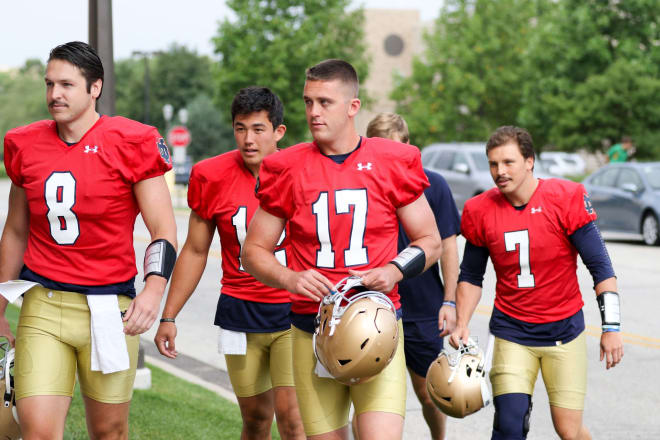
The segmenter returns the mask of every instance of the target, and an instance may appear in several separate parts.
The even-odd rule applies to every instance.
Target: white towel
[[[117,295],[87,295],[87,300],[90,311],[91,357],[91,371],[100,371],[104,374],[112,373],[129,369],[130,363],[120,310]]]
[[[316,358],[316,363],[314,372],[318,378],[329,378],[334,379],[334,378],[328,371],[322,363],[317,359]]]
[[[39,285],[39,283],[21,280],[12,280],[0,284],[0,294],[7,299],[9,303],[13,303],[17,299],[24,293],[33,287]]]
[[[218,353],[228,355],[245,355],[247,349],[246,334],[243,332],[238,332],[224,329],[219,326]]]

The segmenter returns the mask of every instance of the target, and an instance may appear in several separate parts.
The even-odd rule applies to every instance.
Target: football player
[[[8,215],[0,244],[0,282],[19,278],[40,284],[25,293],[17,329],[15,370],[17,410],[24,438],[62,438],[77,373],[85,405],[90,438],[128,438],[128,416],[137,362],[139,335],[150,328],[157,316],[162,296],[176,258],[176,229],[169,192],[163,174],[172,167],[167,147],[156,129],[128,119],[98,114],[94,108],[103,88],[103,66],[96,52],[87,43],[71,42],[56,47],[51,51],[45,75],[47,105],[53,119],[41,121],[9,131],[4,140],[5,167],[11,180]],[[140,213],[153,239],[145,255],[145,287],[137,296],[133,282],[137,273],[133,243],[134,221]],[[4,313],[7,303],[4,297],[1,301],[0,335],[12,338]]]
[[[613,367],[621,361],[623,354],[619,317],[619,300],[616,281],[609,256],[595,223],[596,214],[582,184],[559,179],[537,179],[533,174],[535,157],[531,135],[522,128],[507,126],[496,129],[485,147],[495,187],[469,200],[465,205],[462,217],[461,230],[467,240],[459,278],[457,297],[457,325],[449,341],[455,346],[469,337],[468,323],[481,297],[481,286],[489,255],[493,263],[497,278],[495,302],[489,329],[496,339],[490,376],[496,408],[492,439],[524,439],[528,433],[533,389],[540,368],[548,392],[552,418],[556,432],[563,439],[591,439],[590,435],[582,420],[587,379],[587,358],[583,302],[576,275],[578,253],[591,273],[603,323],[599,356],[606,359],[606,369]]]
[[[308,69],[303,94],[307,120],[314,142],[295,145],[265,159],[262,165],[257,195],[260,205],[250,225],[242,254],[245,269],[266,284],[292,292],[292,316],[294,371],[296,391],[307,436],[315,439],[348,438],[348,415],[351,399],[356,409],[359,438],[401,439],[406,396],[405,369],[402,337],[392,362],[370,381],[350,386],[315,373],[316,363],[313,344],[314,321],[321,299],[330,293],[335,284],[349,274],[361,277],[363,285],[369,289],[386,293],[399,310],[400,305],[396,282],[417,275],[439,259],[441,248],[441,241],[433,215],[423,192],[429,183],[422,170],[419,149],[386,139],[360,137],[356,132],[354,119],[360,108],[357,73],[350,64],[342,60],[326,60]],[[279,264],[272,253],[288,221],[290,234],[290,255],[288,268]],[[400,220],[412,244],[397,256],[396,244]]]
[[[428,394],[425,379],[429,366],[437,357],[443,346],[443,337],[453,330],[456,318],[455,297],[458,274],[458,257],[456,236],[460,231],[459,215],[448,184],[439,173],[423,169],[431,185],[423,191],[434,214],[442,240],[442,252],[439,268],[437,262],[428,270],[414,278],[401,281],[398,286],[401,297],[405,360],[415,393],[422,405],[423,416],[431,432],[431,438],[435,440],[444,440],[446,415],[437,408]],[[393,139],[400,142],[409,143],[409,133],[407,124],[400,115],[391,113],[380,113],[367,125],[367,136]],[[398,250],[402,251],[411,243],[401,226],[398,237]],[[440,276],[440,267],[442,271],[442,280]]]
[[[248,225],[258,206],[255,190],[261,164],[265,157],[277,152],[277,143],[284,135],[287,128],[283,124],[283,104],[270,89],[263,87],[249,87],[240,90],[234,98],[231,108],[232,120],[237,149],[197,163],[192,169],[188,191],[188,203],[191,209],[187,238],[175,268],[172,281],[155,341],[161,354],[171,358],[176,357],[175,339],[177,332],[174,320],[197,286],[206,264],[208,252],[215,230],[219,232],[222,254],[222,286],[214,323],[220,327],[220,344],[223,348],[231,382],[239,404],[243,421],[242,438],[249,439],[269,438],[274,413],[282,439],[304,438],[294,387],[291,354],[290,301],[289,292],[263,285],[244,270],[240,255]],[[286,248],[280,242],[274,253],[280,264],[287,264]],[[228,345],[237,338],[245,347],[239,350],[230,350]]]

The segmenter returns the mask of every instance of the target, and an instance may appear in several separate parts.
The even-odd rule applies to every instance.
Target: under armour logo
[[[97,153],[98,151],[98,146],[94,146],[92,149],[88,144],[85,148],[84,153]]]
[[[360,171],[365,170],[363,169],[370,170],[371,170],[372,166],[372,164],[373,163],[369,162],[365,165],[364,166],[361,162],[357,164],[357,169]]]
[[[542,212],[542,207],[534,208],[533,206],[531,209],[531,214],[533,214],[537,213]]]

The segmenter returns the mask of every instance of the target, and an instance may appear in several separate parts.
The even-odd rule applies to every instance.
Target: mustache
[[[61,105],[68,106],[65,102],[54,100],[49,102],[48,103],[48,107],[51,107],[55,105]]]

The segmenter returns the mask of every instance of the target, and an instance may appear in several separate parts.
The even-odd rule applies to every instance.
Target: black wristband
[[[175,319],[173,318],[161,318],[160,321],[160,323],[168,322],[175,323]]]
[[[170,242],[164,239],[156,239],[147,248],[144,259],[144,280],[151,275],[157,275],[169,280],[175,264],[177,255],[175,248]]]
[[[400,252],[395,259],[389,262],[395,266],[403,273],[403,279],[411,278],[423,272],[426,262],[426,258],[424,250],[417,246],[409,246]]]

